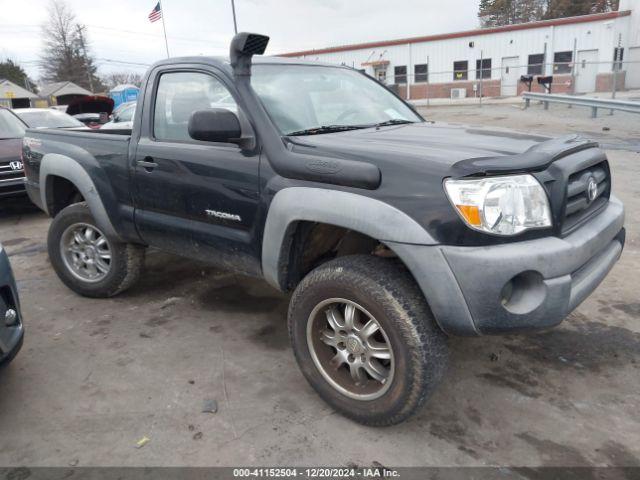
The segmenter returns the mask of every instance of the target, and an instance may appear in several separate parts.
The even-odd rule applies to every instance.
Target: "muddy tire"
[[[82,202],[70,205],[58,213],[50,225],[48,236],[48,251],[51,263],[60,280],[69,288],[80,295],[97,298],[106,298],[119,294],[133,285],[138,279],[144,263],[145,248],[141,246],[119,242],[105,235],[97,226],[86,203]]]
[[[436,324],[422,293],[407,270],[397,260],[361,255],[340,258],[326,263],[309,273],[296,288],[290,303],[288,319],[290,337],[296,358],[305,377],[322,398],[340,413],[360,423],[375,426],[382,426],[400,423],[413,414],[434,390],[445,371],[448,353],[446,337]]]

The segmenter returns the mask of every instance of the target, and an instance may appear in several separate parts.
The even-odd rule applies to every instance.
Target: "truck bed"
[[[128,165],[130,134],[112,130],[107,133],[102,133],[97,130],[28,129],[24,138],[24,149],[26,181],[27,188],[34,203],[42,208],[39,194],[41,174],[56,170],[63,164],[72,169],[75,164],[92,177],[94,181],[105,187],[110,194],[102,192],[101,196],[111,197],[114,209],[119,204],[130,203],[130,191],[128,181],[112,181],[116,179],[128,179]],[[56,156],[47,161],[49,156]]]

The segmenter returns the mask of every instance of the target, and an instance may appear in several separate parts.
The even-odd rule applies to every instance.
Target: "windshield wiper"
[[[404,119],[391,119],[386,121],[378,123],[371,126],[378,128],[378,127],[387,126],[398,125],[416,123],[416,122]]]
[[[330,133],[360,129],[367,128],[367,126],[351,125],[328,125],[326,126],[320,126],[288,133],[287,136],[295,136],[312,135]]]

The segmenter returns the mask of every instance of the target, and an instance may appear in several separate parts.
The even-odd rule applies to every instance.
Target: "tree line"
[[[483,27],[488,27],[508,25],[550,19],[560,18],[606,12],[617,10],[619,6],[619,0],[481,0],[480,3],[478,16]]]

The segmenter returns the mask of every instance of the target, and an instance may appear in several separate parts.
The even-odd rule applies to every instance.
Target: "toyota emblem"
[[[591,177],[588,182],[587,190],[587,194],[589,202],[593,202],[596,198],[598,194],[598,185],[595,179],[596,178]]]
[[[13,161],[9,163],[11,169],[15,171],[24,169],[23,168],[23,163],[20,161]]]

